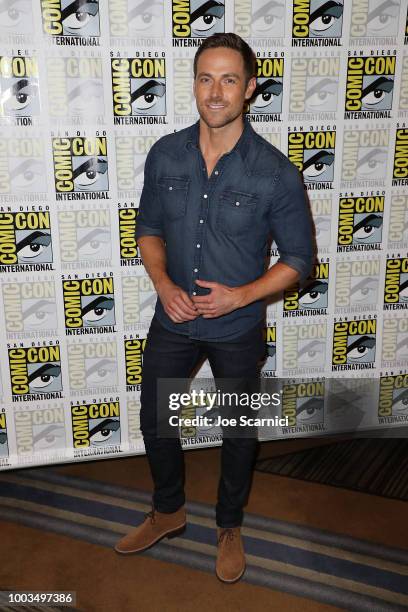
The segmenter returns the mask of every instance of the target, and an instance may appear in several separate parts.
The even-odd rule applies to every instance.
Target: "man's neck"
[[[219,128],[211,128],[201,120],[199,126],[199,142],[201,151],[205,159],[219,158],[224,154],[232,150],[239,139],[244,129],[244,122],[240,117],[240,120]]]

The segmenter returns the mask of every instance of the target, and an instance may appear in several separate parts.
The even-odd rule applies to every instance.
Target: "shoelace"
[[[235,534],[232,528],[226,528],[226,529],[222,531],[217,542],[220,543],[225,539],[228,541],[233,541],[235,536]]]

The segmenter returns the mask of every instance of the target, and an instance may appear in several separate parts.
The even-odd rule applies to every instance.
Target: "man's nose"
[[[217,82],[218,81],[213,81],[211,89],[211,97],[215,98],[219,98],[222,97],[222,88],[221,83]]]

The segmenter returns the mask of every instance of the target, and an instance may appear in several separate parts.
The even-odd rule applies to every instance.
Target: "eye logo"
[[[396,55],[385,57],[381,56],[377,57],[352,57],[348,58],[346,90],[345,115],[345,119],[356,118],[371,118],[370,112],[376,112],[375,117],[390,117],[390,111],[392,106],[396,60]]]
[[[48,398],[61,397],[62,385],[60,352],[59,345],[47,347],[36,347],[13,349],[8,350],[11,383],[13,396],[30,395],[40,396],[39,399],[46,394]]]
[[[49,212],[44,211],[38,212],[33,212],[26,213],[22,212],[14,213],[0,213],[0,226],[3,231],[3,246],[0,256],[0,265],[31,265],[44,264],[46,269],[53,269],[49,266],[53,261],[52,242]],[[4,246],[7,241],[8,247]]]
[[[276,0],[252,0],[251,27],[251,35],[256,38],[279,38],[284,35],[285,5],[282,1]],[[235,8],[235,12],[239,12],[237,5]]]
[[[114,402],[77,405],[71,407],[72,428],[74,449],[78,450],[83,448],[94,447],[119,445],[121,441],[120,432],[120,406],[118,401]],[[81,456],[78,452],[75,456]]]
[[[99,0],[41,0],[43,27],[45,34],[52,36],[74,36],[83,38],[92,37],[98,37],[100,34],[99,11]]]
[[[225,11],[224,0],[172,0],[172,13],[173,37],[182,39],[187,37],[196,38],[208,37],[215,33],[224,32],[224,13]]]
[[[296,384],[287,384],[283,386],[282,401],[282,418],[287,417],[289,426],[299,426],[306,430],[313,429],[313,425],[324,422],[324,403],[325,383],[322,381],[314,381],[310,379],[306,381]]]
[[[163,0],[127,0],[124,7],[123,4],[109,3],[110,32],[113,37],[159,37],[163,36]],[[124,9],[126,5],[127,13]]]
[[[32,15],[32,5],[30,0],[3,0],[0,5],[0,35],[3,39],[4,35],[16,34],[25,35],[31,33],[33,30]]]
[[[8,57],[4,56],[0,58],[0,115],[4,117],[12,117],[16,118],[20,117],[29,118],[40,114],[39,94],[38,71],[37,59],[34,57]]]
[[[109,187],[107,148],[106,137],[98,137],[92,138],[79,137],[71,138],[52,138],[54,165],[54,176],[57,199],[63,199],[65,193],[73,192],[82,193],[101,192],[108,191]]]
[[[380,379],[380,385],[378,409],[379,423],[390,423],[395,422],[408,415],[408,373],[403,374],[382,376]]]
[[[331,188],[334,175],[335,145],[336,135],[336,131],[328,131],[324,132],[289,132],[288,139],[288,157],[299,169],[303,174],[304,181],[308,189],[320,188],[318,189]]]
[[[115,123],[123,123],[122,118],[129,116],[164,116],[166,112],[166,69],[165,58],[129,58],[125,59],[111,59],[113,102],[113,108]]]
[[[325,321],[321,323],[301,324],[292,325],[284,324],[283,331],[283,369],[286,374],[291,375],[297,375],[303,372],[307,372],[318,371],[324,367],[326,358],[326,344],[327,326]]]
[[[396,36],[398,29],[398,19],[400,8],[400,0],[369,0],[363,3],[355,2],[352,3],[351,21],[350,34],[351,38],[378,38]]]
[[[282,108],[283,76],[284,72],[284,58],[257,58],[257,85],[250,104],[250,112],[256,114],[265,114],[282,113]]]
[[[359,250],[366,245],[368,250],[369,245],[380,244],[382,240],[382,232],[385,196],[362,196],[351,198],[340,198],[339,207],[338,252],[354,250]]]
[[[320,263],[315,265],[313,274],[306,282],[305,286],[301,287],[297,284],[290,288],[284,291],[284,301],[283,306],[284,316],[300,316],[305,314],[305,310],[309,314],[325,314],[328,304],[328,297],[329,263]]]
[[[64,301],[66,334],[75,333],[83,327],[83,334],[87,328],[98,328],[101,332],[110,331],[115,331],[114,327],[115,323],[115,306],[113,277],[104,278],[87,278],[79,280],[63,280],[63,287]],[[93,329],[89,329],[89,333],[93,333]]]
[[[334,323],[332,366],[332,370],[347,370],[373,368],[375,360],[376,338],[376,319],[370,320],[363,319],[358,320],[339,322]]]
[[[343,0],[293,0],[293,11],[292,42],[296,47],[304,39],[313,39],[317,47],[320,39],[332,38],[337,39],[341,37],[342,30],[343,8]]]

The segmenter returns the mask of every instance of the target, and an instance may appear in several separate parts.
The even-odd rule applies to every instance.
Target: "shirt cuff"
[[[299,284],[305,281],[311,273],[313,264],[313,260],[306,259],[291,255],[284,255],[279,258],[277,262],[283,263],[293,268],[300,274]]]
[[[159,228],[154,228],[142,225],[137,224],[135,235],[136,236],[136,240],[138,240],[143,236],[154,236],[163,237],[163,233],[161,229]]]

